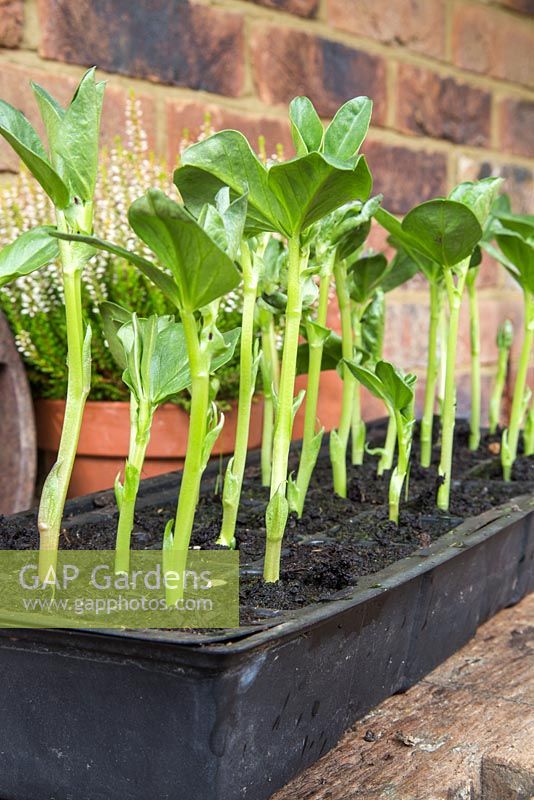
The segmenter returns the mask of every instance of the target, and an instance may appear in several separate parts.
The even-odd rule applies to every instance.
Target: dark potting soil
[[[379,478],[376,473],[377,456],[366,455],[364,465],[360,467],[347,466],[348,499],[334,495],[328,449],[323,446],[311,483],[302,520],[290,515],[283,545],[281,579],[277,584],[265,584],[260,576],[265,545],[265,509],[269,491],[261,485],[259,464],[249,466],[246,472],[236,534],[242,568],[241,591],[241,617],[243,624],[267,617],[278,610],[291,609],[326,600],[339,590],[356,585],[359,577],[373,573],[417,550],[422,555],[431,542],[460,524],[465,518],[478,515],[515,497],[534,492],[534,457],[519,457],[514,465],[512,482],[503,482],[498,449],[500,435],[483,434],[477,452],[468,450],[468,424],[460,420],[456,427],[451,504],[449,513],[439,511],[435,505],[438,479],[439,445],[434,447],[432,468],[425,470],[418,463],[417,433],[414,445],[407,500],[401,502],[399,527],[388,521],[388,473]],[[98,495],[93,502],[98,513],[96,521],[87,517],[81,522],[67,516],[60,540],[61,549],[114,549],[117,514],[107,495]],[[221,491],[223,472],[218,477],[205,479],[190,545],[214,549],[222,517]],[[133,549],[160,549],[165,523],[174,516],[175,500],[144,507],[136,512],[132,544]],[[14,518],[0,517],[0,549],[26,549],[39,547],[34,512]],[[378,425],[369,429],[370,445],[377,446],[383,443],[386,426]],[[297,470],[299,449],[296,444],[291,453],[291,467]]]

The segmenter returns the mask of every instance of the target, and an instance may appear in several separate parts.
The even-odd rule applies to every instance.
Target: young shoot
[[[392,269],[392,276],[402,269],[409,278],[419,271],[423,273],[428,282],[430,290],[430,314],[428,334],[427,361],[424,403],[420,429],[420,458],[422,467],[430,467],[432,455],[433,425],[436,398],[436,392],[440,362],[438,355],[438,344],[443,351],[445,336],[440,334],[440,323],[443,317],[444,294],[445,288],[443,267],[440,263],[419,252],[417,244],[404,230],[400,222],[384,209],[379,209],[376,216],[377,220],[391,234],[388,240],[397,250]],[[394,434],[390,433],[389,440],[394,442]]]
[[[336,248],[335,258],[333,271],[341,323],[341,359],[348,361],[355,357],[352,302],[350,293],[349,262],[357,259],[362,249],[371,227],[371,219],[381,204],[382,196],[375,196],[362,205],[353,204],[339,210],[335,216],[332,234],[332,241]],[[341,360],[340,367],[343,383],[341,413],[338,428],[331,431],[329,444],[333,475],[334,491],[344,498],[347,494],[347,448],[353,422],[353,410],[355,399],[355,377]]]
[[[472,262],[466,276],[466,285],[469,303],[470,331],[471,377],[471,399],[470,422],[469,450],[475,451],[479,448],[480,441],[481,390],[480,340],[480,319],[478,301],[476,289],[476,283],[480,268],[480,258],[476,257]],[[477,249],[479,255],[481,250]]]
[[[12,147],[52,201],[58,230],[67,233],[91,233],[93,222],[93,199],[98,167],[98,143],[104,84],[95,82],[95,70],[91,69],[83,77],[69,105],[65,109],[41,86],[31,83],[47,136],[47,149],[30,123],[22,113],[4,101],[0,101],[0,133]],[[35,228],[23,234],[13,245],[3,251],[0,267],[0,281],[5,283],[48,264],[59,257],[62,271],[66,321],[68,377],[65,415],[57,459],[43,486],[38,517],[40,541],[39,578],[43,583],[51,568],[55,569],[62,517],[76,452],[85,404],[90,389],[91,373],[91,329],[83,321],[81,297],[81,275],[84,264],[91,252],[83,243],[46,241],[46,228]]]
[[[404,375],[391,364],[385,361],[379,361],[376,365],[374,371],[358,365],[354,362],[347,362],[347,365],[359,382],[363,385],[375,396],[384,401],[390,417],[394,419],[397,437],[398,457],[397,464],[391,475],[389,487],[389,519],[398,525],[399,519],[399,505],[403,487],[408,476],[413,429],[415,423],[414,410],[414,388],[416,380],[416,376],[410,373]]]
[[[349,292],[352,303],[352,323],[354,351],[372,360],[376,353],[376,344],[381,348],[381,339],[375,342],[374,353],[364,348],[364,317],[376,296],[376,292],[389,270],[387,259],[383,254],[378,253],[364,256],[355,260],[348,259],[349,282]],[[361,414],[361,392],[360,383],[355,381],[351,424],[352,462],[355,466],[363,463],[366,435],[366,427]],[[382,325],[383,323],[383,308],[382,306]],[[383,295],[381,294],[382,304],[383,307]],[[369,331],[369,325],[365,326]]]
[[[196,219],[183,207],[159,190],[152,189],[132,204],[128,213],[129,223],[139,238],[155,254],[160,266],[133,252],[95,237],[76,237],[81,241],[126,259],[139,268],[175,305],[179,312],[187,351],[191,381],[191,400],[188,441],[174,525],[169,521],[164,536],[164,570],[183,575],[186,566],[188,550],[199,494],[201,478],[213,446],[222,428],[223,418],[218,419],[210,400],[210,375],[215,357],[220,356],[223,364],[232,357],[239,335],[239,329],[223,335],[218,330],[216,324],[219,299],[240,284],[241,275],[234,262],[242,239],[246,210],[246,195],[229,204],[228,191],[216,194],[217,207],[205,205]],[[181,596],[182,588],[168,592],[168,601],[172,603]]]
[[[530,456],[534,455],[534,403],[531,403],[526,415],[523,438],[524,448],[524,456]]]
[[[259,350],[255,345],[255,336],[254,332],[256,303],[260,276],[262,267],[262,258],[266,243],[262,242],[259,247],[253,248],[243,239],[240,250],[240,262],[243,279],[243,301],[239,367],[240,373],[238,411],[234,451],[232,458],[228,461],[223,490],[223,520],[217,543],[233,549],[236,545],[235,531],[248,449],[248,442],[252,401],[255,390],[260,357]]]
[[[260,277],[259,299],[256,310],[257,320],[261,338],[261,353],[260,364],[263,392],[263,419],[261,453],[261,473],[263,486],[269,486],[271,479],[275,402],[279,392],[280,368],[276,329],[276,319],[281,310],[269,301],[269,297],[276,297],[280,283],[280,273],[281,263],[285,258],[286,254],[282,244],[278,239],[270,237],[263,255],[263,265]]]
[[[173,317],[154,315],[145,320],[113,303],[105,302],[101,307],[105,334],[112,354],[117,363],[123,370],[123,380],[130,392],[130,437],[129,452],[124,471],[123,485],[118,474],[115,484],[115,494],[119,511],[119,517],[116,544],[115,573],[129,573],[130,543],[137,497],[146,451],[149,443],[153,416],[158,407],[189,386],[191,381],[183,326],[175,322]]]
[[[402,223],[402,231],[409,236],[415,249],[440,265],[443,269],[446,292],[449,308],[449,326],[447,340],[447,357],[445,390],[442,417],[441,453],[439,471],[442,482],[438,490],[437,503],[440,509],[447,511],[449,507],[456,406],[456,356],[461,303],[473,252],[483,236],[483,227],[487,220],[501,180],[497,178],[488,178],[474,183],[468,182],[459,185],[452,191],[447,199],[435,199],[419,205],[407,214]]]
[[[507,319],[498,329],[496,340],[498,351],[498,358],[496,378],[489,402],[489,430],[491,434],[496,433],[500,422],[502,402],[508,370],[509,357],[513,341],[513,326],[511,321]]]
[[[289,510],[287,498],[288,459],[295,408],[294,393],[297,354],[302,312],[302,298],[309,254],[303,237],[307,229],[337,208],[350,201],[367,199],[371,186],[371,179],[365,160],[357,154],[369,126],[372,104],[368,98],[356,98],[343,105],[326,130],[308,98],[298,97],[290,104],[290,118],[297,155],[296,159],[271,165],[262,163],[243,135],[235,131],[222,131],[188,148],[182,155],[182,167],[175,172],[175,182],[187,207],[193,210],[209,201],[221,186],[226,185],[237,195],[248,194],[247,234],[275,231],[287,239],[288,253],[284,339],[273,441],[270,500],[266,513],[267,538],[264,574],[265,581],[273,582],[279,579],[281,545]]]
[[[524,319],[523,340],[517,370],[508,429],[503,431],[501,447],[501,458],[504,480],[511,481],[513,464],[516,460],[521,427],[530,403],[530,390],[527,384],[527,376],[534,343],[534,217],[509,214],[499,214],[498,219],[494,226],[494,233],[499,249],[485,243],[486,250],[498,258],[519,285],[523,293],[524,305]]]

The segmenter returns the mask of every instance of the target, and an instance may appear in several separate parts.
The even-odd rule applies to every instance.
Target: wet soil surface
[[[394,562],[422,549],[469,517],[475,516],[519,496],[534,492],[534,458],[519,457],[514,466],[512,482],[505,483],[502,478],[498,447],[500,436],[483,435],[477,452],[468,451],[468,424],[459,421],[456,428],[451,504],[448,514],[436,509],[435,500],[438,484],[439,442],[434,448],[432,467],[427,470],[419,467],[417,436],[414,442],[408,499],[401,503],[399,527],[388,521],[388,473],[379,478],[376,473],[377,458],[367,454],[363,467],[348,466],[348,496],[345,500],[334,494],[327,446],[323,447],[311,483],[302,520],[290,515],[284,542],[280,583],[266,585],[260,577],[265,544],[265,510],[269,490],[261,486],[259,464],[247,467],[236,535],[242,568],[241,593],[241,618],[244,623],[267,617],[279,610],[292,609],[327,599],[340,590],[357,585],[359,577],[373,573]],[[60,542],[61,549],[113,549],[117,517],[110,493],[102,493],[89,502],[95,511],[78,520],[67,515]],[[136,514],[132,543],[134,549],[160,549],[165,523],[174,516],[176,491],[168,488],[160,497],[157,505],[143,502]],[[214,548],[222,517],[220,490],[223,472],[204,481],[191,544],[203,548]],[[9,519],[0,517],[0,549],[25,549],[39,547],[34,511]],[[385,435],[384,425],[377,425],[367,431],[371,446],[381,445]],[[298,467],[298,444],[291,453],[292,469]]]

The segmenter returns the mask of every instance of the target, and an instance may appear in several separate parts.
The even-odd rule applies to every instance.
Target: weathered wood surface
[[[534,593],[515,607],[503,611],[480,628],[472,642],[404,694],[391,697],[354,726],[331,752],[274,796],[272,800],[529,800],[534,797]]]
[[[26,509],[31,505],[34,493],[36,472],[36,438],[33,405],[30,390],[24,368],[15,346],[11,332],[4,317],[0,311],[0,513],[6,514]]]

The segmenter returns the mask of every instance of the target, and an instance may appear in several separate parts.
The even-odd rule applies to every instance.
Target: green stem
[[[525,291],[525,323],[523,340],[514,388],[509,425],[506,434],[506,446],[500,448],[503,455],[503,476],[505,481],[511,481],[512,469],[517,453],[520,429],[525,411],[525,393],[528,370],[534,342],[534,297]]]
[[[286,321],[277,411],[274,432],[271,482],[270,493],[271,500],[276,496],[285,496],[285,486],[287,479],[288,462],[293,420],[293,403],[297,356],[302,310],[301,271],[304,264],[301,264],[300,235],[295,235],[288,240],[288,263]],[[275,514],[276,522],[267,526],[266,552],[264,570],[264,579],[268,582],[276,582],[279,577],[279,552],[285,528],[287,516]]]
[[[534,402],[527,412],[523,434],[524,450],[524,456],[530,456],[534,455]]]
[[[324,339],[321,335],[314,337],[311,332],[308,336],[309,352],[308,377],[306,395],[305,414],[302,446],[296,483],[296,509],[299,519],[302,515],[306,496],[311,478],[317,459],[322,436],[322,430],[316,435],[317,408],[319,395]],[[328,299],[332,267],[326,267],[320,279],[319,300],[316,324],[326,328],[328,305]]]
[[[124,473],[124,485],[119,491],[120,500],[119,505],[119,517],[116,541],[115,573],[129,573],[131,533],[133,529],[135,508],[146,451],[150,438],[150,433],[153,416],[153,409],[146,401],[142,401],[138,404],[132,395],[131,402],[131,418],[129,454]]]
[[[432,452],[433,421],[435,404],[439,362],[437,353],[438,335],[441,314],[442,296],[442,287],[435,283],[430,283],[430,318],[428,338],[428,351],[424,407],[420,432],[420,453],[421,465],[426,468],[430,467]]]
[[[203,447],[206,434],[210,395],[209,355],[201,346],[197,324],[193,312],[181,310],[181,319],[184,329],[192,381],[191,386],[191,402],[187,448],[176,514],[172,543],[172,569],[178,573],[181,587],[182,577],[186,567],[189,546],[199,494],[203,467]]]
[[[362,418],[361,411],[361,386],[358,380],[354,379],[354,392],[352,408],[351,427],[351,460],[353,465],[360,465],[363,463],[365,448],[366,426]],[[355,309],[353,320],[354,340],[354,348],[360,348],[362,343],[361,326],[361,319],[364,309]]]
[[[471,268],[470,272],[475,274],[468,276],[467,287],[469,300],[470,322],[471,371],[471,403],[469,449],[473,451],[478,449],[480,442],[481,387],[480,364],[480,331],[479,310],[476,289],[476,275],[479,271]]]
[[[409,456],[409,443],[406,436],[405,425],[399,410],[394,410],[394,418],[396,423],[398,447],[398,458],[397,465],[391,476],[389,488],[389,519],[397,524],[399,521],[399,510],[400,498],[402,491],[408,468]]]
[[[447,347],[448,327],[447,312],[444,304],[442,301],[439,323],[439,374],[438,397],[438,406],[440,418],[443,412],[445,390],[447,363]]]
[[[445,276],[450,313],[449,318],[449,328],[447,342],[447,355],[445,389],[442,416],[442,440],[439,473],[442,479],[437,496],[437,505],[441,510],[449,511],[450,493],[456,406],[456,391],[455,372],[460,309],[469,261],[469,259],[460,263],[456,269],[458,276],[456,286],[451,269],[445,269]]]
[[[269,486],[271,478],[272,456],[274,424],[274,403],[273,390],[278,393],[280,374],[274,319],[273,315],[265,309],[260,309],[260,319],[262,348],[261,365],[264,400],[263,425],[262,436],[261,456],[262,486]]]
[[[355,379],[348,367],[343,365],[342,410],[338,429],[331,432],[330,441],[330,455],[333,472],[334,491],[342,497],[347,497],[346,453],[352,420],[352,410],[354,399],[354,387]],[[339,259],[335,261],[334,272],[341,323],[342,343],[342,358],[349,360],[353,358],[353,335],[351,313],[351,301],[348,289],[345,263]]]
[[[228,466],[223,494],[223,517],[221,529],[217,543],[231,548],[235,548],[235,530],[248,449],[248,443],[252,400],[255,388],[257,370],[254,365],[254,316],[258,285],[258,272],[253,267],[248,246],[242,242],[242,262],[244,286],[240,352],[240,375],[238,409],[234,454]]]
[[[397,435],[397,426],[395,416],[390,413],[388,423],[385,445],[377,467],[377,475],[379,476],[383,475],[384,471],[389,471],[392,467],[394,458]]]
[[[38,527],[40,536],[39,579],[43,583],[51,568],[55,571],[62,518],[79,439],[86,399],[89,393],[91,376],[90,349],[91,331],[89,325],[84,331],[81,294],[81,273],[86,253],[84,245],[60,241],[59,248],[62,269],[67,335],[67,352],[68,376],[65,412],[57,459],[45,481],[42,491],[38,517]],[[69,227],[62,212],[56,212],[58,230],[68,233]],[[88,221],[84,219],[82,224],[86,226]]]
[[[502,401],[505,386],[508,367],[509,350],[506,346],[499,348],[497,371],[495,383],[490,399],[489,406],[489,428],[491,435],[496,432],[499,424]]]

